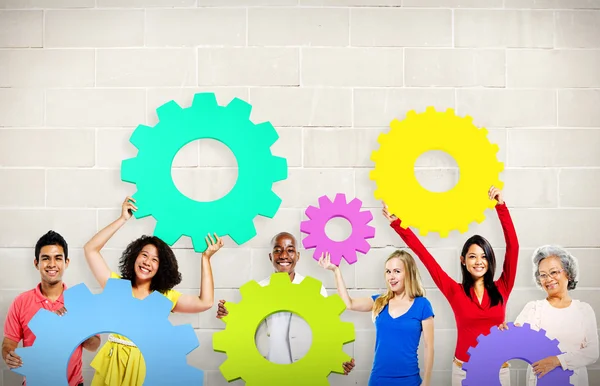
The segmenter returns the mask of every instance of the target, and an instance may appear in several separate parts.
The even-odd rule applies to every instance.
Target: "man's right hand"
[[[5,362],[10,369],[14,369],[22,366],[23,365],[21,357],[17,355],[14,351],[9,351],[5,358],[4,357]]]
[[[219,319],[221,319],[226,316],[228,315],[228,311],[225,306],[225,300],[219,300],[217,313],[216,317]]]

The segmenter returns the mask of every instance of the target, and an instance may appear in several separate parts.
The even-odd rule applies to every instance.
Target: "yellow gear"
[[[489,142],[486,128],[476,128],[469,116],[463,118],[456,116],[453,109],[449,109],[445,112],[439,112],[429,106],[424,113],[409,112],[404,120],[391,122],[389,133],[383,133],[377,138],[381,148],[372,152],[371,160],[375,162],[375,168],[370,173],[370,178],[376,182],[375,198],[386,203],[390,212],[401,219],[401,226],[405,229],[410,226],[417,228],[423,237],[429,232],[439,232],[441,237],[447,237],[451,230],[458,230],[462,233],[466,232],[470,223],[474,221],[480,223],[485,219],[484,210],[496,206],[496,200],[490,200],[487,193],[491,186],[502,189],[504,183],[499,180],[499,175],[503,168],[503,164],[497,160],[498,146]],[[414,168],[417,157],[430,150],[443,150],[454,158],[459,168],[459,182],[448,192],[432,192],[423,188],[416,178]]]
[[[327,376],[332,372],[344,374],[342,363],[352,359],[343,350],[344,344],[354,341],[355,337],[354,324],[340,321],[340,316],[346,307],[338,295],[324,297],[320,294],[322,282],[307,276],[300,284],[293,284],[287,273],[276,273],[271,276],[269,285],[262,287],[255,281],[248,282],[240,288],[242,299],[239,303],[225,303],[229,314],[223,318],[226,324],[225,330],[213,334],[213,350],[227,353],[227,359],[220,367],[220,371],[228,382],[241,378],[249,386],[285,386],[328,385]],[[292,312],[303,318],[312,330],[312,344],[307,354],[297,362],[284,365],[270,362],[260,354],[255,343],[255,333],[261,322],[268,316],[278,312]]]

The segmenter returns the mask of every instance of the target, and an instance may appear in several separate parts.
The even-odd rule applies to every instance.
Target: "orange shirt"
[[[35,340],[35,336],[28,326],[29,322],[38,311],[43,308],[52,312],[64,307],[64,299],[62,294],[54,303],[44,296],[41,291],[41,283],[33,289],[25,292],[18,295],[11,305],[6,318],[4,329],[4,336],[16,342],[23,340],[23,347],[27,347],[32,346]],[[76,386],[84,382],[82,371],[82,346],[80,345],[74,351],[70,359],[68,366],[68,378],[69,386]],[[67,287],[63,282],[63,292]],[[59,330],[54,333],[60,333]]]

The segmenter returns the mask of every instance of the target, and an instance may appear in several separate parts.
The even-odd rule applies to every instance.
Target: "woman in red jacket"
[[[466,374],[461,365],[469,359],[468,349],[477,345],[476,338],[482,334],[487,335],[492,327],[502,324],[505,320],[506,305],[515,281],[519,247],[517,237],[511,217],[503,199],[502,192],[493,186],[488,192],[489,198],[497,200],[496,208],[505,237],[506,251],[502,274],[498,280],[494,281],[496,262],[494,252],[489,242],[481,236],[475,234],[465,242],[461,252],[461,261],[462,283],[458,283],[447,274],[410,229],[404,229],[400,227],[401,220],[390,214],[384,203],[383,214],[390,222],[392,227],[420,259],[432,277],[437,286],[449,302],[454,312],[458,335],[452,374],[452,386],[461,386]],[[507,362],[499,370],[499,375],[502,386],[510,386],[510,376]]]

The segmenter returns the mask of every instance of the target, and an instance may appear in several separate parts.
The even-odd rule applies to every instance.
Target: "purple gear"
[[[313,258],[318,261],[324,252],[329,252],[331,262],[337,266],[340,265],[342,256],[350,264],[354,264],[357,260],[356,250],[364,254],[369,251],[371,245],[365,240],[375,237],[375,228],[367,225],[373,218],[371,211],[360,211],[362,202],[357,198],[346,204],[346,194],[338,193],[332,203],[327,196],[322,196],[318,199],[320,208],[310,206],[306,209],[305,213],[310,220],[301,222],[300,232],[310,234],[301,241],[305,249],[315,248]],[[350,222],[352,229],[351,235],[345,241],[333,241],[325,234],[325,227],[328,221],[336,217],[342,217]]]
[[[532,330],[530,324],[526,323],[521,327],[516,326],[512,323],[508,323],[509,330],[503,332],[495,326],[491,328],[489,336],[480,335],[477,339],[478,345],[467,350],[471,359],[463,364],[462,369],[466,371],[466,378],[462,382],[462,386],[501,386],[499,378],[499,371],[503,363],[512,359],[519,359],[531,364],[547,357],[562,354],[557,338],[552,340],[546,336],[546,331],[542,329],[538,331]],[[572,385],[569,380],[574,371],[564,370],[559,366],[537,380],[537,386],[565,386]]]

